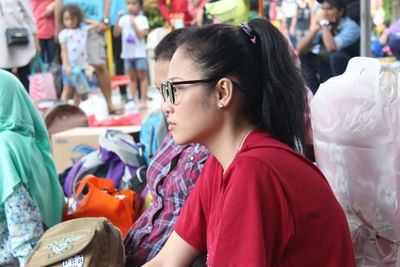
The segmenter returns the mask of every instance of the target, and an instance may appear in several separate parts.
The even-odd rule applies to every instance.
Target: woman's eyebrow
[[[182,80],[184,79],[176,76],[173,77],[169,78],[168,80],[174,81],[177,80]]]

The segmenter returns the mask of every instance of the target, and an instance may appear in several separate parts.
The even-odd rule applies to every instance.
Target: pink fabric
[[[54,79],[51,73],[47,72],[39,72],[41,73],[36,73],[29,76],[29,92],[30,96],[34,103],[37,103],[39,100],[44,99],[56,99],[56,91],[54,83]]]
[[[193,5],[193,0],[189,0],[188,3],[188,11],[190,15],[194,18],[198,12],[199,10],[203,9],[206,4],[207,4],[209,0],[199,0],[197,4],[198,5]]]
[[[31,0],[31,3],[33,14],[35,18],[37,27],[38,27],[37,35],[38,39],[49,39],[54,37],[55,29],[55,20],[54,15],[52,15],[48,17],[45,16],[45,10],[48,5],[53,2],[55,1],[53,0]]]
[[[169,8],[167,7],[166,0],[158,0],[158,4],[159,6],[160,12],[163,16],[167,22],[170,22],[170,14],[183,13],[184,15],[184,24],[186,25],[190,25],[193,19],[189,13],[188,10],[188,1],[186,0],[170,0]]]

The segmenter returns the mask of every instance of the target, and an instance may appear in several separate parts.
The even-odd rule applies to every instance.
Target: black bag
[[[10,28],[6,29],[6,38],[7,44],[8,46],[15,45],[21,45],[28,44],[29,42],[29,34],[27,29],[23,28]]]
[[[21,27],[17,27],[9,25],[6,25],[6,29],[5,33],[6,41],[8,46],[17,45],[25,45],[29,43],[29,33],[27,28]],[[1,2],[0,0],[0,10],[1,16],[5,16],[7,14],[4,14]],[[20,6],[22,11],[24,11],[24,9],[19,0],[17,0],[19,5]],[[27,13],[23,15],[27,16]]]

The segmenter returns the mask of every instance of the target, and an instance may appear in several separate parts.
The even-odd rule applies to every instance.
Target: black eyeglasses
[[[190,84],[194,84],[204,82],[210,82],[218,80],[219,79],[205,79],[201,80],[196,80],[178,81],[174,82],[170,80],[166,81],[161,84],[161,88],[158,88],[163,98],[164,102],[168,99],[169,99],[172,104],[175,104],[175,94],[178,89],[174,85]],[[232,80],[232,83],[236,86],[242,91],[245,92],[243,88],[236,82]]]
[[[215,79],[205,79],[201,80],[196,80],[178,81],[174,82],[170,80],[167,81],[162,83],[160,88],[159,89],[164,101],[165,102],[168,98],[172,104],[175,104],[175,93],[177,92],[178,88],[177,89],[174,85],[190,84],[194,84],[204,82],[208,82],[215,81]]]

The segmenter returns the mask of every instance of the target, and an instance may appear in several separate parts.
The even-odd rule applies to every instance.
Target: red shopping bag
[[[111,115],[101,120],[97,120],[96,116],[93,114],[88,116],[89,126],[92,127],[99,127],[120,126],[140,126],[142,123],[142,117],[140,112],[130,112],[130,113],[118,115]]]
[[[56,94],[56,90],[53,75],[49,72],[44,64],[42,59],[40,55],[36,54],[32,62],[32,69],[31,74],[29,77],[30,84],[29,85],[29,93],[31,98],[35,104],[40,100],[45,99],[57,99]]]

